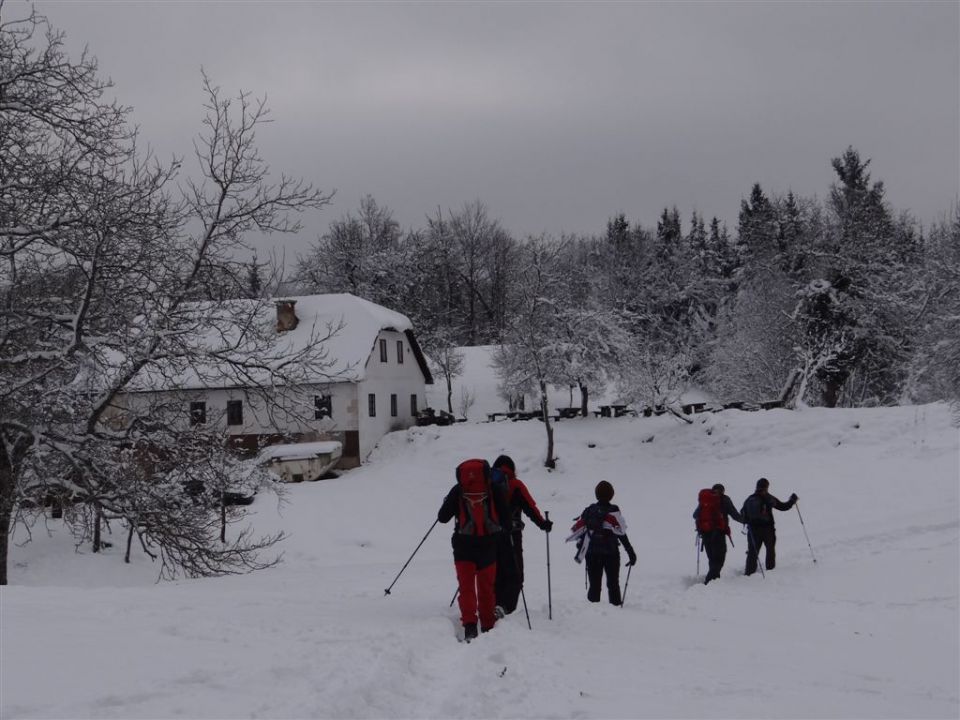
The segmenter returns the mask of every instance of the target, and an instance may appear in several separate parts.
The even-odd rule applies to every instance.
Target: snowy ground
[[[504,422],[421,428],[387,436],[368,464],[333,480],[291,486],[287,506],[261,496],[252,507],[257,529],[288,531],[282,566],[248,576],[153,584],[156,570],[142,555],[125,567],[118,547],[99,557],[73,547],[55,523],[12,552],[11,585],[0,590],[0,718],[437,718],[801,717],[805,718],[956,717],[960,714],[958,434],[944,405],[888,409],[700,414],[689,427],[669,417],[569,420],[557,424],[559,468],[550,474],[541,467],[545,441],[541,422]],[[525,535],[530,632],[521,609],[471,645],[456,642],[457,612],[448,605],[456,589],[447,526],[436,526],[388,598],[383,592],[432,524],[457,462],[470,456],[494,457],[506,450],[539,503],[558,524],[549,541],[553,619],[548,619],[546,536],[531,526]],[[692,514],[698,489],[720,480],[739,506],[761,474],[771,479],[771,493],[784,499],[795,490],[818,563],[814,564],[796,512],[778,513],[778,568],[764,577],[742,577],[744,538],[737,531],[722,579],[707,587],[697,584]],[[586,603],[582,570],[563,541],[567,524],[592,498],[592,488],[600,478],[612,481],[638,555],[623,608]]]

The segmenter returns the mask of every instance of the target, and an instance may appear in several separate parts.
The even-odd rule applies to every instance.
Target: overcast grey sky
[[[202,116],[201,66],[226,91],[248,90],[267,97],[276,122],[260,134],[263,153],[274,169],[306,177],[323,189],[337,189],[334,206],[306,219],[305,233],[286,247],[289,258],[370,193],[406,227],[423,225],[426,214],[480,198],[512,233],[600,232],[615,212],[652,226],[664,206],[677,204],[686,227],[691,210],[735,224],[740,201],[756,180],[769,192],[825,196],[833,179],[830,160],[851,144],[872,161],[873,178],[885,180],[889,201],[928,223],[952,208],[960,190],[960,2],[420,3],[205,2],[72,2],[37,0],[36,7],[68,35],[68,47],[88,45],[152,146],[163,154],[188,152]]]

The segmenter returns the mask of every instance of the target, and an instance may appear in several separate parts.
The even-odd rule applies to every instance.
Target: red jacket
[[[505,465],[495,469],[493,483],[506,482],[507,496],[512,522],[512,530],[517,531],[522,531],[524,524],[521,514],[526,514],[537,527],[543,529],[545,520],[525,484],[514,475],[516,474]],[[503,474],[499,479],[497,473]]]

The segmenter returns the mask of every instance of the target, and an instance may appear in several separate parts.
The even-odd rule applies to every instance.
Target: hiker
[[[446,496],[438,512],[438,522],[445,523],[455,517],[454,531],[451,540],[459,591],[458,598],[465,640],[469,641],[478,635],[477,628],[478,618],[482,633],[491,630],[496,622],[494,589],[495,585],[498,536],[502,534],[501,523],[510,518],[505,492],[490,485],[490,465],[483,458],[463,461],[456,469],[457,481]]]
[[[493,463],[491,477],[493,485],[504,487],[510,511],[510,523],[504,523],[504,531],[499,538],[495,589],[496,603],[504,614],[510,614],[516,609],[524,581],[524,571],[522,541],[524,524],[522,514],[526,515],[537,527],[545,532],[551,532],[553,523],[543,517],[527,487],[516,475],[516,467],[511,457],[500,454]]]
[[[586,559],[586,571],[588,578],[588,590],[587,597],[590,602],[599,602],[601,595],[601,582],[605,572],[609,603],[618,606],[622,604],[619,577],[620,556],[619,545],[623,545],[628,555],[627,567],[635,565],[637,558],[626,534],[626,524],[618,506],[610,503],[615,493],[613,486],[605,480],[598,483],[595,489],[597,502],[587,507],[576,520],[566,541],[576,540],[578,549],[575,560],[579,563]]]
[[[799,499],[795,493],[791,494],[787,502],[781,501],[769,493],[769,481],[762,477],[757,481],[755,493],[747,498],[741,510],[741,514],[748,531],[748,544],[745,569],[744,574],[748,576],[756,572],[761,545],[766,547],[765,568],[770,571],[775,568],[775,546],[776,542],[775,525],[772,510],[789,511]]]
[[[706,584],[715,579],[719,578],[725,561],[727,537],[731,536],[729,521],[730,516],[739,523],[744,523],[742,516],[736,509],[731,499],[725,495],[725,486],[718,483],[707,489],[701,490],[698,497],[698,504],[693,515],[703,548],[706,552],[709,566],[704,582]]]

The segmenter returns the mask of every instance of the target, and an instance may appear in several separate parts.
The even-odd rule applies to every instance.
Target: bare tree
[[[557,322],[560,310],[558,300],[562,295],[562,274],[558,260],[563,246],[543,237],[529,239],[522,247],[522,259],[519,275],[524,281],[518,290],[519,309],[505,329],[504,344],[494,353],[493,364],[504,390],[512,394],[525,392],[527,388],[535,387],[539,393],[539,404],[547,438],[547,447],[544,465],[549,468],[555,467],[553,427],[551,423],[548,393],[548,385],[562,381],[563,344]]]
[[[462,374],[464,369],[464,353],[456,347],[449,331],[444,328],[437,328],[422,335],[421,344],[427,356],[432,372],[443,377],[446,387],[447,412],[453,413],[452,397],[453,393],[453,380]]]
[[[476,398],[475,394],[470,392],[468,388],[462,386],[459,405],[460,415],[462,418],[466,419],[470,410],[473,406],[475,404]]]
[[[208,506],[194,503],[184,489],[183,472],[224,473],[232,464],[200,462],[223,450],[223,437],[193,431],[184,420],[184,404],[171,395],[133,392],[161,379],[175,389],[187,374],[241,377],[268,402],[286,406],[273,389],[294,386],[308,373],[322,372],[326,362],[322,343],[330,330],[321,328],[294,357],[279,350],[263,300],[197,303],[210,272],[249,252],[242,240],[248,233],[295,232],[299,227],[292,215],[328,204],[330,196],[286,175],[273,182],[255,143],[256,129],[269,119],[265,105],[245,94],[228,99],[204,76],[207,95],[205,129],[194,145],[199,177],[174,188],[180,161],[162,165],[139,153],[135,134],[126,124],[127,109],[103,99],[108,84],[98,78],[95,60],[85,55],[75,62],[64,53],[63,38],[35,14],[0,26],[0,346],[0,585],[7,582],[7,539],[16,514],[23,515],[55,485],[83,501],[93,524],[79,524],[98,535],[102,519],[119,518],[130,524],[145,549],[163,558],[162,573],[212,574],[261,567],[257,554],[277,538],[254,539],[243,532],[226,543],[219,542],[219,520]],[[135,397],[156,397],[152,402],[132,402]]]
[[[687,384],[689,376],[688,372],[689,360],[686,354],[677,351],[672,344],[641,343],[635,347],[628,360],[621,365],[621,374],[617,384],[618,393],[625,402],[642,402],[651,407],[659,407],[676,412],[674,406],[679,403],[680,397]]]

